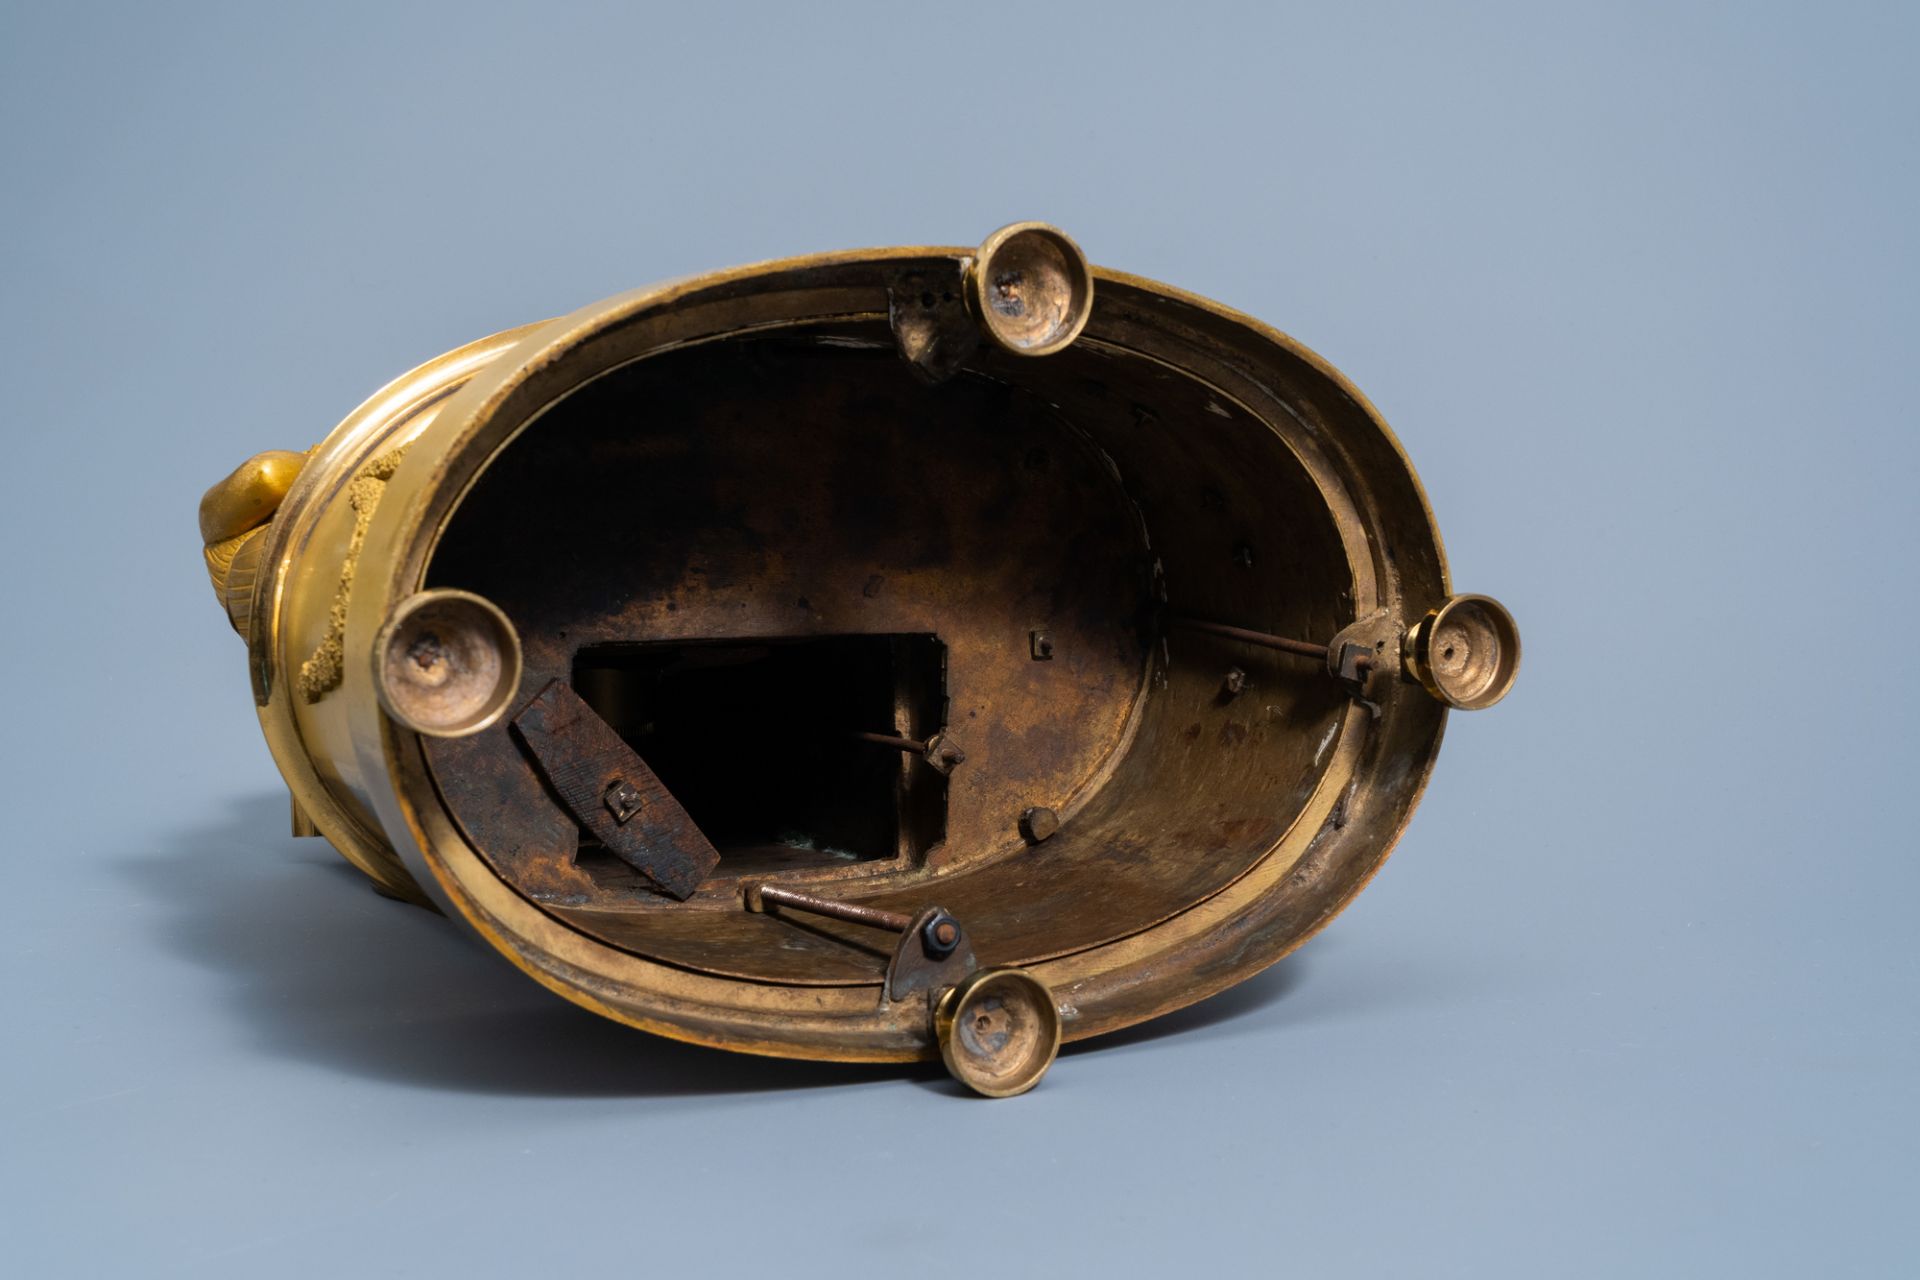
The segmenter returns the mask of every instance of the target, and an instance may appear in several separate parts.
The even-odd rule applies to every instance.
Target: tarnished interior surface
[[[471,844],[504,879],[558,918],[621,949],[690,969],[789,985],[879,983],[891,942],[856,924],[741,911],[741,881],[768,878],[907,913],[936,899],[966,923],[981,964],[1028,964],[1130,935],[1210,898],[1273,850],[1318,786],[1352,701],[1317,661],[1167,626],[1170,615],[1254,620],[1276,632],[1325,639],[1354,620],[1355,574],[1327,495],[1271,425],[1197,377],[1087,339],[1041,361],[981,349],[960,374],[931,386],[898,357],[886,322],[837,321],[685,347],[625,366],[560,399],[493,460],[444,526],[427,582],[480,593],[512,618],[525,652],[518,706],[556,679],[571,681],[655,768],[721,849],[720,864],[691,901],[677,903],[596,850],[543,784],[506,725],[424,743],[437,788]],[[923,758],[852,738],[860,730],[921,739],[944,729],[966,758],[942,777]],[[1035,806],[1060,816],[1058,833],[1036,842],[1020,821]]]

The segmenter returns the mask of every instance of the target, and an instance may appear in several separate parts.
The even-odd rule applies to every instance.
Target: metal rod
[[[760,885],[756,891],[762,905],[773,904],[904,934],[912,926],[912,917],[904,914],[811,895],[771,885]]]
[[[1233,626],[1188,617],[1176,616],[1170,619],[1172,625],[1225,637],[1301,656],[1327,660],[1328,645],[1293,639]]]
[[[893,748],[915,754],[924,755],[927,751],[927,743],[900,736],[862,731],[854,731],[853,736],[860,740]]]

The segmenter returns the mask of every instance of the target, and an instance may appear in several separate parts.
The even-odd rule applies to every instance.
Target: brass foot
[[[1046,985],[1017,967],[979,970],[942,994],[935,1009],[935,1029],[945,1066],[956,1079],[988,1098],[1013,1096],[1033,1088],[1050,1067],[1061,1043],[1061,1023],[1054,999]]]

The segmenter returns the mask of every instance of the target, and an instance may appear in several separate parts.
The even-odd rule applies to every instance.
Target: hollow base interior
[[[893,352],[883,325],[820,334],[727,340],[650,359],[595,381],[552,407],[490,465],[446,528],[428,581],[482,593],[512,618],[527,653],[522,701],[554,679],[570,679],[662,778],[723,852],[716,874],[690,902],[671,902],[582,841],[504,728],[426,745],[446,807],[494,870],[550,912],[610,944],[689,968],[786,984],[877,982],[892,940],[867,928],[742,911],[740,882],[763,876],[909,913],[936,901],[964,919],[983,964],[1021,964],[1128,935],[1206,899],[1271,850],[1318,785],[1348,700],[1305,660],[1166,627],[1169,612],[1187,611],[1321,640],[1352,616],[1341,542],[1315,485],[1270,427],[1221,406],[1206,388],[1084,343],[1040,362],[993,356],[937,387],[920,382]],[[943,732],[965,758],[945,777],[918,755],[854,738],[856,730],[920,741]],[[1041,807],[1063,820],[1043,844],[1023,836],[1022,815]]]

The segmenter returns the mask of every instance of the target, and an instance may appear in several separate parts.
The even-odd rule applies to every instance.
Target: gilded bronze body
[[[247,644],[260,722],[293,795],[295,831],[325,836],[386,893],[439,907],[553,991],[607,1016],[667,1036],[746,1052],[846,1060],[941,1059],[990,1096],[1030,1088],[1059,1044],[1154,1018],[1255,974],[1323,927],[1382,863],[1424,788],[1448,708],[1489,706],[1512,686],[1520,640],[1507,612],[1487,597],[1451,595],[1439,537],[1413,469],[1377,413],[1336,371],[1286,336],[1201,298],[1088,265],[1071,239],[1030,222],[1001,230],[977,249],[900,248],[795,258],[674,282],[471,344],[385,387],[307,454],[262,453],[207,494],[200,521],[215,592]]]

